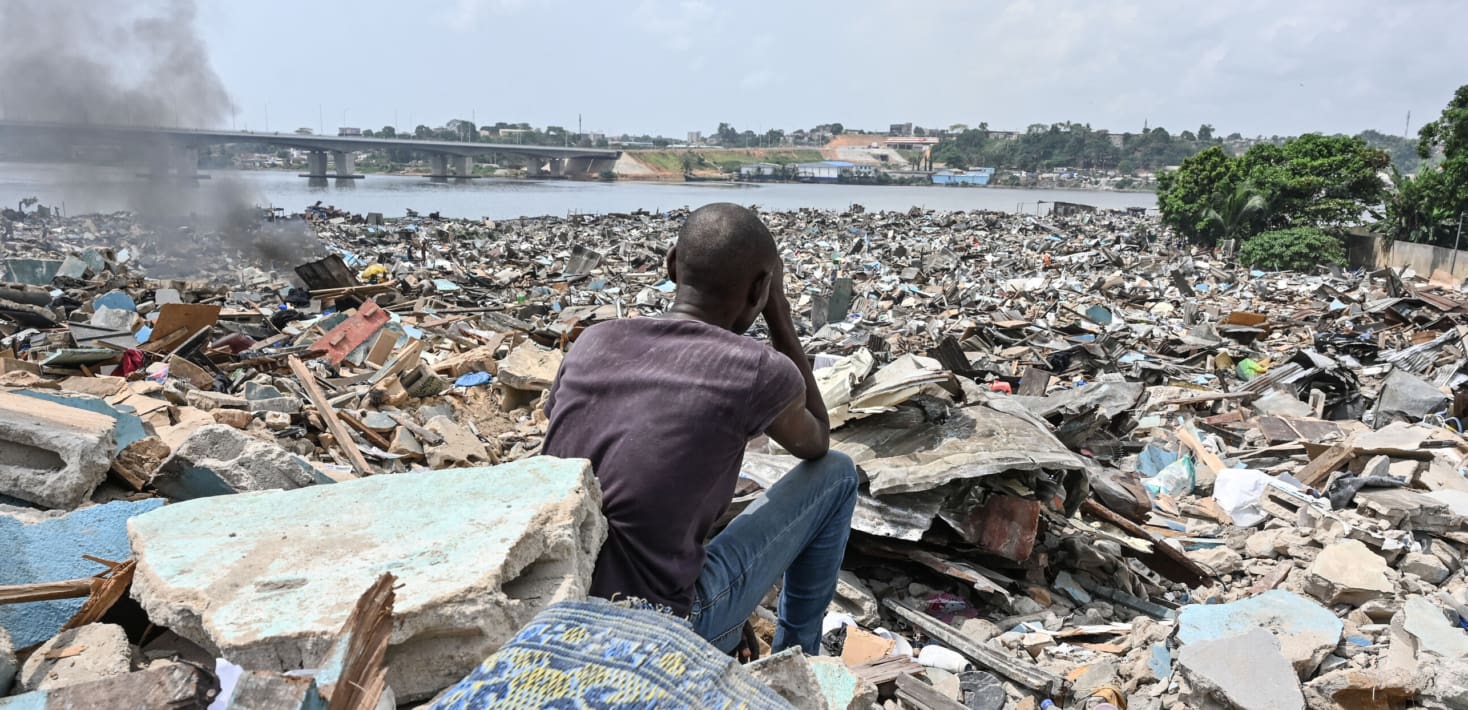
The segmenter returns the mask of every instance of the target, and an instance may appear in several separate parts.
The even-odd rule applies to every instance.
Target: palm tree
[[[1235,186],[1231,193],[1214,195],[1213,206],[1203,210],[1203,220],[1221,234],[1221,239],[1232,239],[1250,236],[1249,227],[1267,217],[1271,207],[1267,198],[1245,182]]]

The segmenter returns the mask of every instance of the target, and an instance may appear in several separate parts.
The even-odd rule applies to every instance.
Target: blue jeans
[[[833,596],[850,529],[859,483],[855,464],[845,455],[833,450],[820,459],[801,462],[778,481],[708,544],[706,560],[696,584],[690,620],[694,630],[726,654],[738,646],[743,624],[779,578],[784,580],[772,650],[776,652],[798,645],[809,655],[819,655],[821,623]]]

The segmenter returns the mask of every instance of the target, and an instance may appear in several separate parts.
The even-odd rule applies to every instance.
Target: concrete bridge
[[[59,146],[115,146],[144,149],[151,176],[194,176],[197,170],[199,148],[221,144],[262,144],[308,151],[308,170],[302,177],[321,179],[332,177],[350,179],[364,177],[354,172],[354,152],[381,149],[403,149],[426,155],[430,163],[430,179],[472,178],[474,158],[499,154],[519,156],[527,160],[527,177],[593,176],[610,167],[622,153],[615,150],[567,147],[329,136],[236,131],[0,120],[0,142],[13,141],[31,144],[53,144]],[[328,172],[328,154],[334,171]]]

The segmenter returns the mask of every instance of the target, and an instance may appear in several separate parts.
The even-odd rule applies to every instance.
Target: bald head
[[[732,203],[713,203],[691,212],[680,231],[676,246],[675,264],[678,281],[711,295],[732,298],[743,298],[752,284],[764,274],[774,273],[778,252],[772,234],[753,211]]]

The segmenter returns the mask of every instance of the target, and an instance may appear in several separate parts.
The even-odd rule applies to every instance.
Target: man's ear
[[[769,270],[765,270],[760,273],[752,284],[748,297],[748,302],[762,310],[768,299],[773,280],[773,272]]]
[[[668,273],[669,280],[675,283],[678,281],[676,273],[676,246],[668,251],[665,261],[665,265]]]

